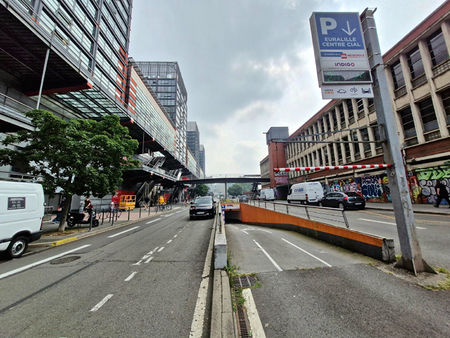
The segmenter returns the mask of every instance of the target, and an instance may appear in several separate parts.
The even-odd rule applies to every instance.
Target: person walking
[[[445,185],[444,185],[442,179],[441,181],[437,181],[437,183],[435,187],[437,196],[436,205],[435,203],[434,207],[438,208],[440,204],[443,199],[446,200],[450,208],[450,205],[449,194]]]

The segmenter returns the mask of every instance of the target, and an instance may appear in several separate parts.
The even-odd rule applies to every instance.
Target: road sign
[[[372,86],[369,84],[361,85],[357,84],[347,85],[342,85],[336,84],[334,85],[325,85],[321,87],[322,95],[322,99],[332,99],[339,98],[343,99],[348,98],[373,98],[373,93]]]
[[[310,20],[319,84],[322,88],[322,95],[324,99],[333,98],[352,98],[373,97],[373,91],[371,87],[372,81],[368,59],[358,13],[324,12],[314,12],[311,17]],[[366,84],[366,86],[352,86],[345,89],[335,87],[339,84],[352,85],[358,84],[359,85]],[[357,91],[351,91],[350,88],[357,88]],[[370,91],[365,90],[370,86]]]

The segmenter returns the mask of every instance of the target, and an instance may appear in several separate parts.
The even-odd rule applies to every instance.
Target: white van
[[[323,189],[322,185],[318,182],[303,182],[305,183],[300,183],[292,185],[289,191],[287,198],[288,203],[295,202],[299,202],[302,204],[315,203],[319,203],[323,199],[324,195]]]
[[[44,195],[42,185],[34,183],[28,183],[5,181],[0,181],[0,251],[6,251],[11,258],[16,258],[21,256],[27,248],[29,242],[37,240],[41,237],[44,212]]]
[[[272,188],[268,188],[266,189],[262,189],[260,193],[260,200],[275,200],[275,196],[274,192]]]

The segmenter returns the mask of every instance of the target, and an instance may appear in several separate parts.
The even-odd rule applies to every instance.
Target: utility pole
[[[369,63],[373,77],[374,101],[381,138],[384,140],[383,145],[385,163],[389,163],[394,164],[387,171],[393,206],[396,221],[402,256],[396,266],[404,268],[411,271],[416,275],[420,272],[435,272],[423,259],[416,232],[414,215],[401,150],[399,138],[397,134],[396,125],[385,73],[374,17],[374,13],[377,9],[366,9],[361,15],[361,22],[365,41],[369,58]]]

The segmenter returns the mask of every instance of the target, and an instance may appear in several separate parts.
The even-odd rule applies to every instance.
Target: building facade
[[[204,145],[200,144],[200,148],[199,155],[200,159],[199,164],[204,174],[206,175],[205,164],[205,149]]]
[[[177,154],[182,160],[186,161],[186,141],[187,119],[187,93],[178,63],[176,62],[136,62],[145,79],[155,93],[159,101],[176,127],[177,133]]]
[[[198,127],[196,122],[192,121],[188,121],[187,123],[186,140],[187,147],[191,152],[200,164],[200,135]]]
[[[411,196],[414,203],[433,203],[437,197],[434,188],[437,180],[443,180],[450,191],[450,59],[450,28],[448,20],[450,16],[450,4],[448,0],[389,50],[383,57],[395,116],[410,187]],[[286,143],[277,143],[285,145],[286,167],[304,167],[383,163],[383,152],[374,103],[372,99],[343,99],[332,100],[309,120],[289,136]],[[374,201],[390,201],[388,178],[383,170],[350,170],[330,171],[302,171],[289,173],[289,184],[310,180],[321,181],[326,191],[360,191],[366,199]],[[273,182],[272,186],[284,187]]]

